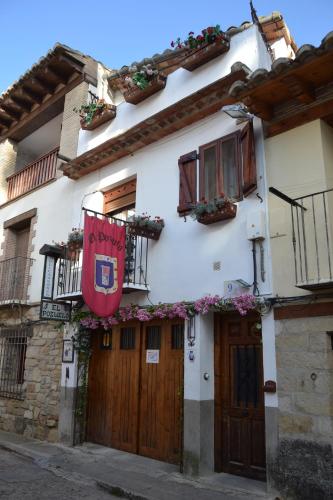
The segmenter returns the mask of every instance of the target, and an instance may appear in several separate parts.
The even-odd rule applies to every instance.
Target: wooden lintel
[[[71,68],[75,69],[77,72],[82,73],[84,68],[84,63],[81,63],[76,59],[72,57],[67,54],[62,54],[58,56],[58,60],[61,62],[65,62],[71,66]]]

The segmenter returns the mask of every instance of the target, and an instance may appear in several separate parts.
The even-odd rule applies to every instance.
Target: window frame
[[[241,169],[242,165],[241,150],[240,140],[241,136],[241,129],[209,142],[200,146],[199,147],[199,202],[206,198],[205,193],[206,189],[205,180],[205,173],[204,154],[205,150],[215,147],[216,154],[215,167],[215,198],[219,197],[221,192],[225,193],[222,167],[223,147],[223,143],[229,141],[230,139],[234,139],[236,147],[235,161],[237,176],[237,183],[238,191],[237,196],[232,198],[236,201],[239,201],[243,199],[242,192],[242,173]],[[207,200],[208,202],[213,200]]]

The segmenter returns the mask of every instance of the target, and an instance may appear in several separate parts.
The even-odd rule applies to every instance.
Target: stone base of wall
[[[307,500],[327,500],[333,498],[333,451],[331,445],[299,440],[292,440],[282,439],[279,444],[276,462],[270,465],[270,480],[275,489],[279,491],[283,494],[283,498]]]
[[[23,309],[21,320],[17,319],[19,315],[19,309],[0,309],[0,323],[4,326],[10,326],[31,323],[32,335],[27,341],[23,390],[23,400],[8,399],[0,396],[0,429],[10,432],[20,433],[26,436],[53,442],[58,442],[58,431],[60,388],[62,353],[62,331],[59,327],[59,323],[51,322],[36,323],[39,318],[39,307]]]
[[[325,500],[333,497],[333,348],[329,332],[333,332],[333,316],[322,316],[280,320],[276,322],[277,385],[278,391],[278,437],[276,451],[271,454],[268,477],[284,499],[311,500]],[[306,315],[306,306],[303,313]]]

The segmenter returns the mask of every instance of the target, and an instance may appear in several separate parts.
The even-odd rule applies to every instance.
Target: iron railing
[[[333,244],[333,189],[329,189],[294,199],[295,204],[291,205],[292,233],[296,286],[308,289],[324,287],[333,285],[333,258],[332,254]]]
[[[8,185],[7,196],[8,201],[16,198],[55,178],[56,178],[57,155],[60,148],[56,148],[21,170],[13,174],[7,178]]]
[[[127,230],[126,239],[125,266],[123,289],[124,293],[137,290],[143,290],[148,289],[147,279],[148,257],[148,238],[130,234]],[[59,299],[74,299],[81,295],[82,260],[83,254],[82,248],[71,251],[67,246],[64,251],[64,255],[58,261],[56,275],[56,297]]]
[[[27,338],[32,335],[32,331],[30,327],[12,327],[0,328],[0,397],[15,399],[24,399],[24,393],[23,389],[25,362],[27,343]]]
[[[0,261],[0,303],[6,303],[25,302],[27,299],[27,293],[30,277],[30,269],[34,260],[32,259],[18,256]]]

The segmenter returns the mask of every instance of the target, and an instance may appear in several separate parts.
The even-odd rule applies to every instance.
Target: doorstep
[[[107,491],[115,495],[136,500],[168,500],[172,499],[191,500],[195,497],[199,500],[250,500],[271,499],[276,497],[267,494],[265,483],[235,476],[215,473],[208,476],[192,479],[181,474],[178,467],[173,465],[98,445],[86,443],[81,446],[69,447],[58,444],[52,444],[1,431],[0,432],[0,447],[30,458],[40,466],[58,475],[64,474],[66,479],[85,482],[90,481]]]

